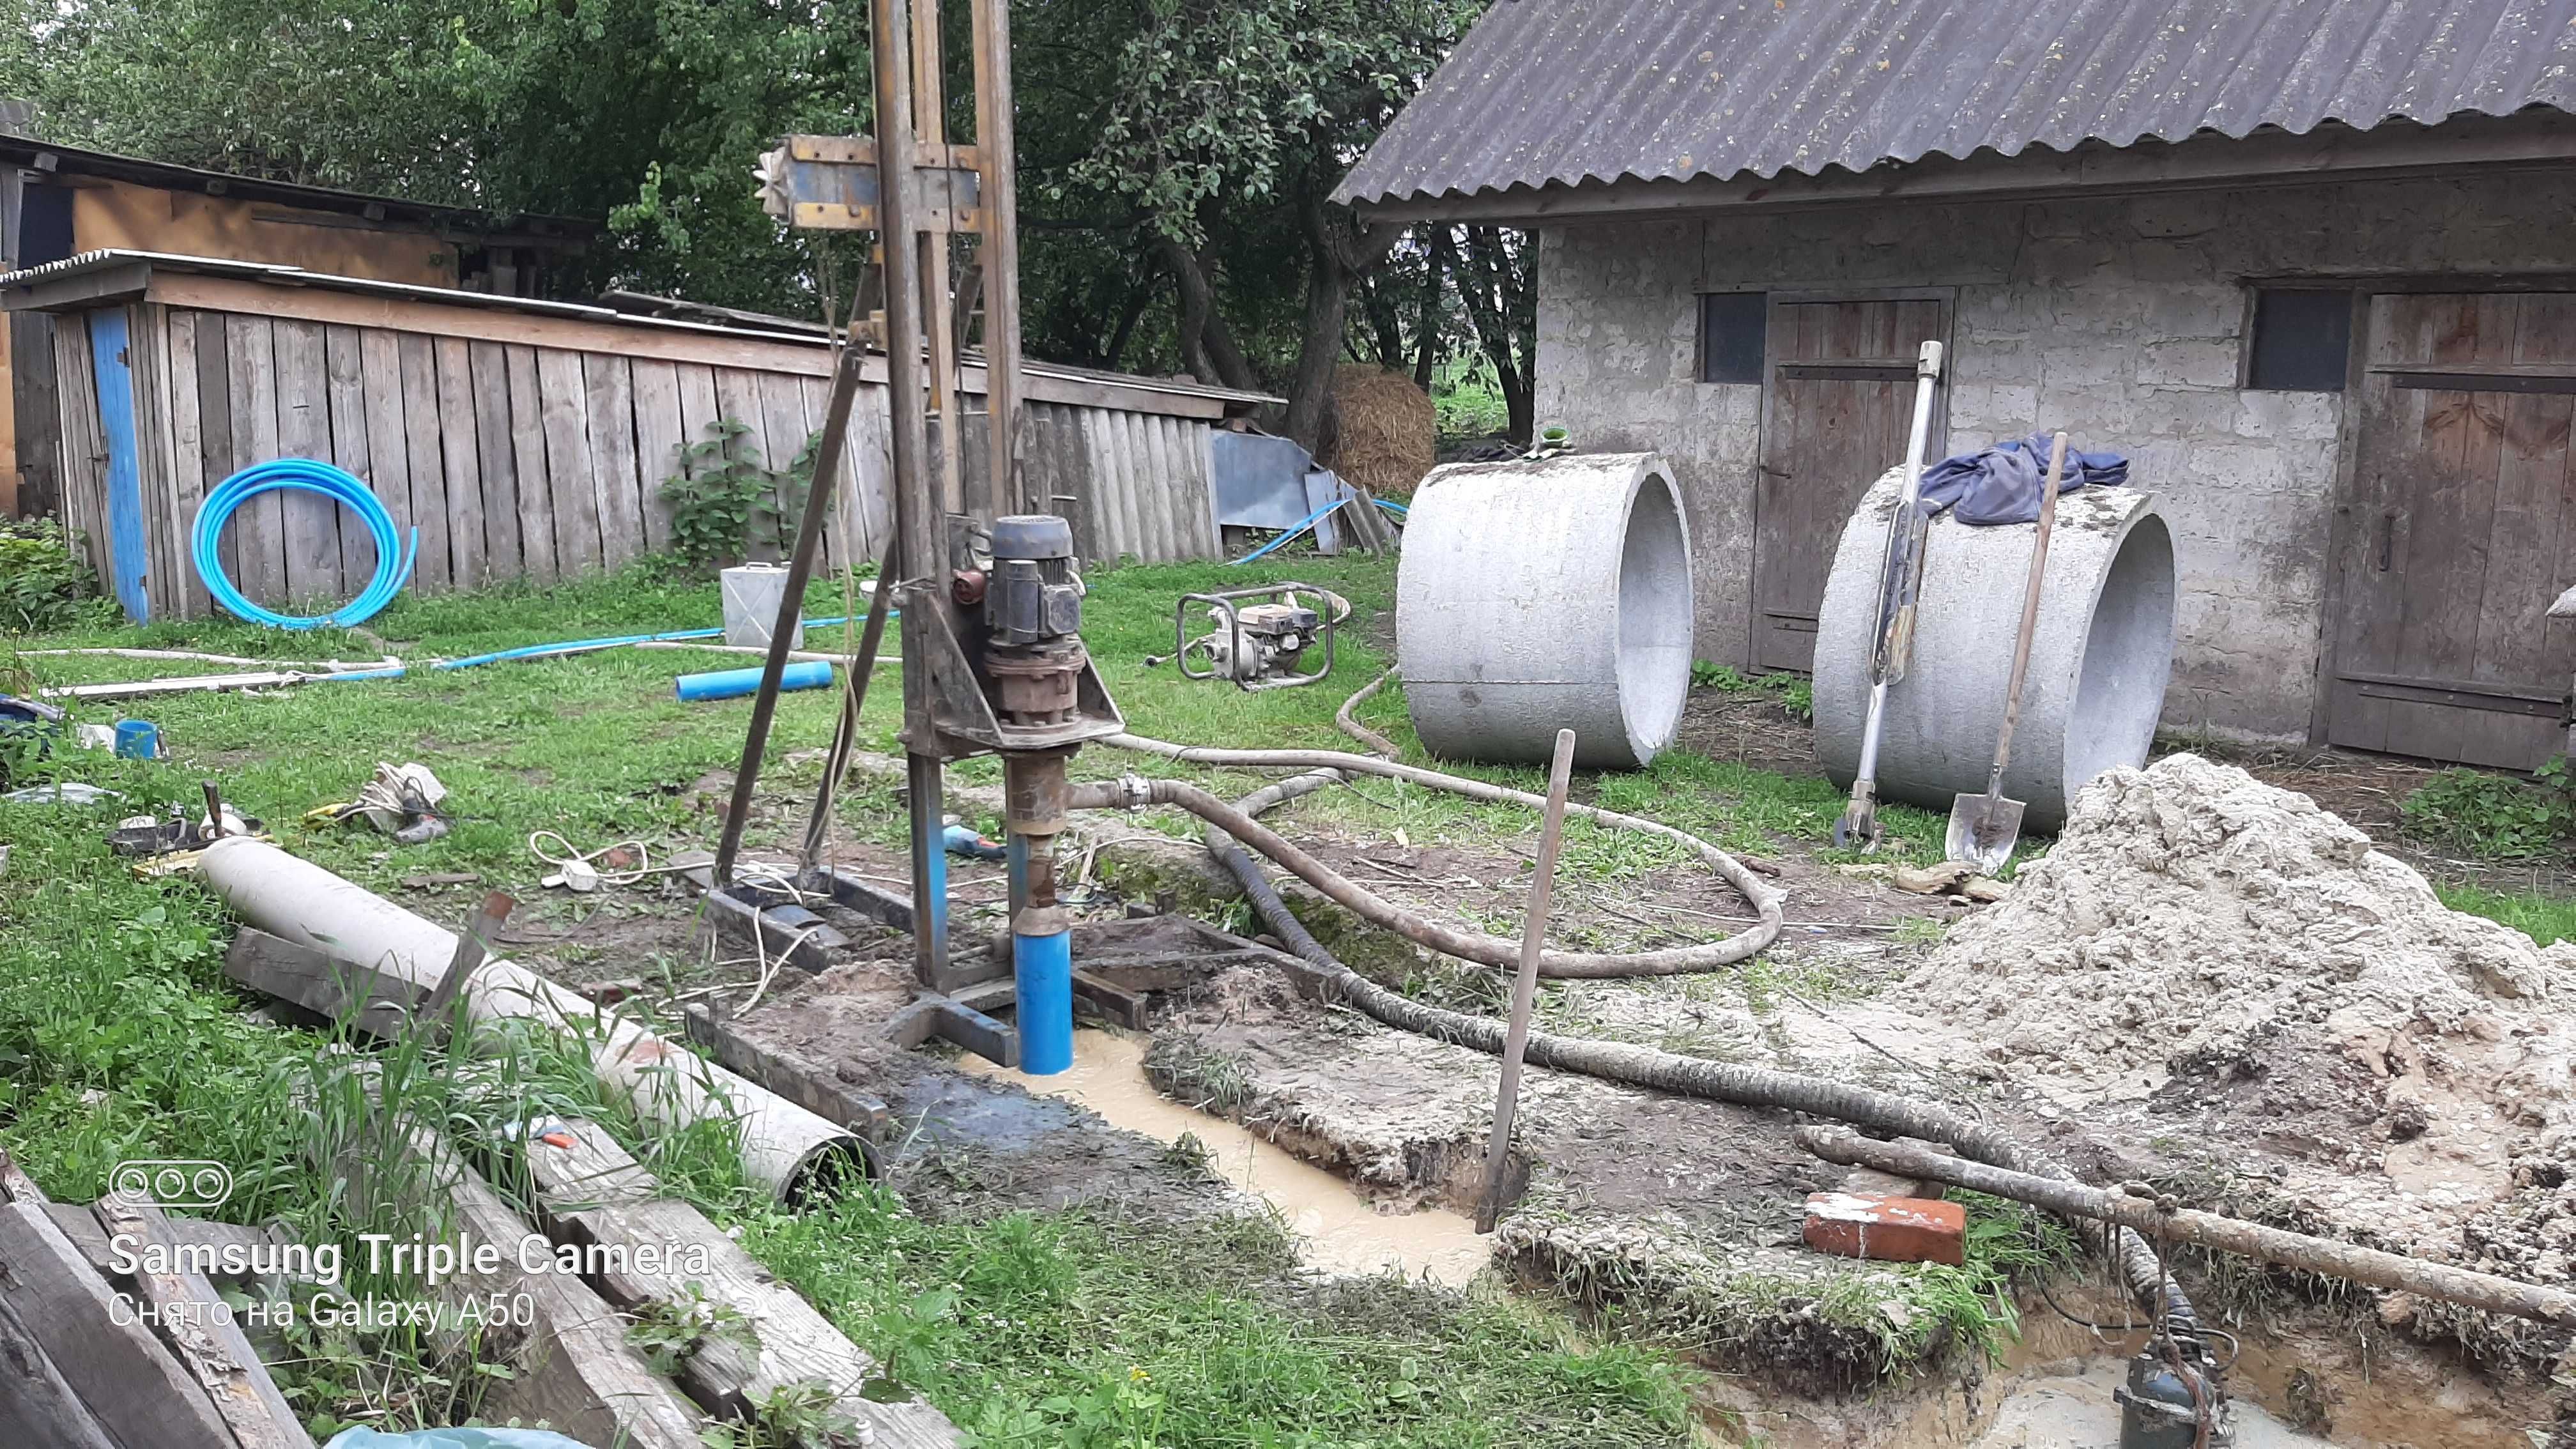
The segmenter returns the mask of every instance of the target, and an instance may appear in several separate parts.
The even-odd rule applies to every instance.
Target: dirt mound
[[[2521,1014],[2545,1005],[2554,978],[2576,995],[2563,951],[2544,955],[2521,932],[2444,907],[2419,873],[2373,848],[2368,837],[2307,799],[2193,755],[2173,755],[2144,770],[2115,770],[2081,792],[2058,846],[2024,872],[2010,899],[1958,925],[1907,985],[1953,1025],[1987,1043],[2001,1075],[2045,1078],[2078,1092],[2111,1076],[2225,1074],[2283,1033],[2321,1032],[2346,1041],[2398,1032],[2466,1036],[2481,1013]],[[2550,1118],[2558,1120],[2568,1091],[2557,1083]]]
[[[1405,375],[1375,367],[1347,364],[1336,370],[1332,391],[1337,420],[1333,444],[1324,464],[1343,478],[1386,500],[1405,501],[1436,461],[1436,413],[1428,396]]]

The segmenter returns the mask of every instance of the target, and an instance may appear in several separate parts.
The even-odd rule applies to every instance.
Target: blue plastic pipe
[[[1030,1075],[1054,1075],[1068,1070],[1073,1065],[1073,1026],[1069,929],[1059,929],[1043,934],[1013,933],[1013,958],[1021,1071]],[[1029,912],[1022,917],[1045,915],[1063,920],[1059,912]]]
[[[684,702],[727,699],[753,694],[759,690],[764,670],[759,667],[681,675],[675,685],[677,697]],[[782,692],[829,687],[834,681],[833,667],[828,660],[790,661],[783,673],[780,686]]]
[[[1236,565],[1256,560],[1272,552],[1312,529],[1321,519],[1350,500],[1342,498],[1333,500],[1320,507],[1295,526],[1257,549],[1227,562]]]
[[[192,561],[214,604],[244,621],[291,630],[355,626],[375,616],[397,596],[411,575],[417,546],[416,527],[405,542],[385,504],[357,477],[324,461],[291,458],[253,465],[228,476],[207,497],[197,513],[192,532]],[[244,502],[269,491],[315,492],[353,511],[368,530],[375,550],[376,571],[368,587],[349,603],[325,615],[306,617],[287,616],[248,601],[223,570],[218,546],[224,527]]]

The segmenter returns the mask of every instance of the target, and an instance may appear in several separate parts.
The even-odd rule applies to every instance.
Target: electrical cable
[[[410,578],[416,556],[419,530],[412,529],[407,545],[386,505],[355,475],[322,461],[290,457],[253,465],[229,476],[206,497],[193,525],[192,562],[213,603],[236,617],[255,624],[292,630],[355,627],[380,612],[398,595]],[[354,600],[326,614],[307,617],[285,615],[250,602],[223,569],[219,545],[224,527],[243,504],[262,494],[277,491],[315,492],[356,513],[369,532],[375,550],[376,570],[369,584]]]

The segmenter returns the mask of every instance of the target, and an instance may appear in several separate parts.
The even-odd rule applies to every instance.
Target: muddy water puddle
[[[1062,1098],[1094,1111],[1112,1125],[1168,1145],[1189,1133],[1208,1149],[1210,1168],[1231,1183],[1270,1202],[1301,1240],[1306,1263],[1334,1274],[1373,1274],[1394,1267],[1406,1275],[1455,1286],[1466,1283],[1486,1264],[1490,1250],[1465,1216],[1433,1208],[1400,1215],[1382,1213],[1341,1179],[1295,1157],[1237,1125],[1172,1101],[1153,1089],[1141,1069],[1145,1043],[1093,1028],[1076,1032],[1075,1066],[1056,1077],[1032,1077],[967,1055],[958,1065],[971,1074],[1012,1082],[1035,1094]]]

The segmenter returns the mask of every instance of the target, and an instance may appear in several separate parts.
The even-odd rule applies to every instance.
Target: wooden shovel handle
[[[2039,611],[2045,568],[2057,507],[2058,494],[2068,443],[2066,432],[2055,433],[2037,518],[2037,527],[2007,691],[2006,706],[1992,770],[1989,794],[1994,793],[2006,768],[2018,714]]]

